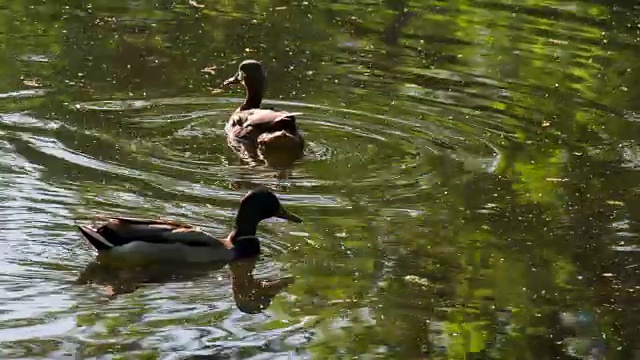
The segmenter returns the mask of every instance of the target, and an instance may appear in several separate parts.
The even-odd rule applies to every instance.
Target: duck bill
[[[241,77],[240,73],[237,73],[237,74],[230,78],[224,81],[223,86],[229,86],[235,84],[237,84],[241,82]]]
[[[300,217],[288,211],[282,207],[281,207],[277,214],[276,213],[275,217],[283,219],[297,223],[301,223],[304,221]]]

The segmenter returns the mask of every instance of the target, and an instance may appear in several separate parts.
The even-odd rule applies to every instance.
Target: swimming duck
[[[225,128],[229,145],[238,152],[244,152],[243,156],[253,160],[262,160],[272,165],[282,165],[288,162],[292,163],[303,155],[304,141],[296,123],[296,117],[303,113],[293,113],[265,108],[260,108],[264,93],[266,82],[266,76],[261,63],[255,60],[245,60],[240,64],[236,74],[224,82],[223,87],[241,83],[245,86],[246,96],[244,101],[231,116]]]
[[[128,255],[143,255],[147,258],[193,262],[210,262],[221,261],[228,262],[233,260],[255,256],[260,253],[260,243],[256,235],[257,225],[264,219],[276,217],[299,223],[302,219],[284,209],[275,194],[265,188],[258,188],[247,193],[242,199],[235,220],[235,226],[226,238],[219,239],[194,226],[169,220],[159,220],[118,217],[102,218],[107,222],[97,227],[78,225],[80,231],[88,241],[98,252],[99,257],[102,253]]]

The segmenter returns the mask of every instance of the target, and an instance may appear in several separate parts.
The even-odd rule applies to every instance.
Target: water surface
[[[73,358],[351,358],[424,358],[631,359],[640,357],[638,297],[640,262],[640,66],[640,9],[634,1],[527,2],[519,1],[378,2],[158,1],[6,1],[0,1],[0,35],[4,51],[0,61],[0,349],[2,359]],[[268,220],[259,229],[265,251],[258,260],[229,267],[131,269],[96,267],[95,256],[74,227],[98,214],[164,217],[195,223],[220,236],[229,231],[240,197],[259,184],[275,189],[286,207],[305,218],[303,225]],[[287,170],[245,164],[227,145],[222,127],[242,97],[241,89],[212,93],[247,57],[261,60],[268,70],[267,105],[305,113],[298,119],[308,143],[304,159]]]

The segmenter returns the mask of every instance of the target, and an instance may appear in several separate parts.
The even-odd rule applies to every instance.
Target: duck
[[[296,122],[296,117],[304,113],[298,112],[279,111],[272,108],[261,108],[266,84],[266,76],[262,65],[259,61],[250,59],[242,62],[234,76],[224,81],[223,88],[236,84],[241,84],[245,86],[246,98],[230,117],[225,127],[225,131],[229,146],[237,152],[240,152],[242,157],[249,160],[265,162],[276,167],[290,165],[302,156],[304,149],[305,142]]]
[[[230,262],[235,260],[257,256],[260,252],[260,242],[256,234],[258,224],[263,220],[274,217],[283,219],[296,223],[302,223],[302,218],[286,210],[281,204],[277,196],[267,188],[262,187],[249,191],[242,199],[235,218],[235,225],[226,238],[217,238],[196,226],[171,220],[122,217],[99,217],[104,222],[98,225],[77,225],[80,232],[88,242],[97,252],[98,256],[113,255],[133,256],[134,260],[141,257],[145,259],[186,261],[194,263],[211,262]]]

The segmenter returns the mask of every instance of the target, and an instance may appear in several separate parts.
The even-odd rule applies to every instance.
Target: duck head
[[[235,75],[228,79],[223,84],[224,87],[236,84],[243,84],[249,93],[256,93],[261,95],[264,91],[266,76],[260,62],[256,60],[244,60],[238,67],[238,71]]]
[[[234,233],[235,237],[248,237],[255,236],[257,225],[263,220],[270,218],[275,217],[298,223],[302,222],[301,218],[285,209],[281,204],[275,194],[266,188],[261,187],[251,191],[244,196],[241,202],[236,218],[236,227]]]

